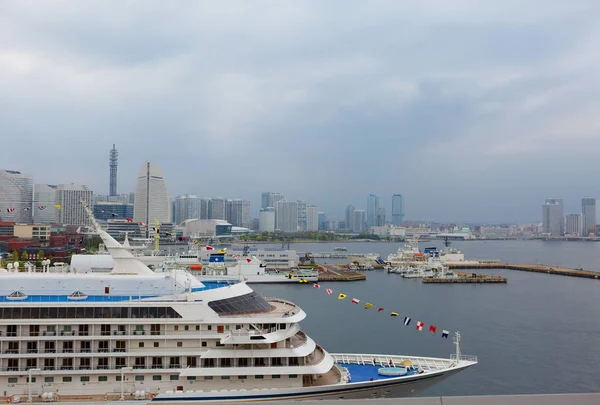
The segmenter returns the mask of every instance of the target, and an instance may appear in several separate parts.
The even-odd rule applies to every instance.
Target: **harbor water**
[[[463,354],[478,355],[479,364],[439,383],[421,395],[427,396],[600,392],[600,281],[560,276],[505,270],[485,270],[485,274],[499,275],[508,278],[508,283],[495,285],[473,284],[428,285],[417,279],[402,279],[399,275],[376,271],[367,271],[367,280],[354,282],[326,282],[318,290],[310,284],[266,285],[252,285],[261,295],[276,296],[292,300],[309,314],[301,327],[327,350],[332,352],[404,354],[447,358],[455,349],[451,339],[441,339],[441,329],[461,332]],[[600,271],[600,243],[524,241],[470,241],[453,243],[451,247],[460,249],[468,259],[495,259],[509,263],[541,263]],[[349,253],[379,253],[384,257],[397,250],[399,243],[345,243]],[[338,243],[295,243],[290,247],[298,252],[331,252]],[[426,326],[422,332],[416,331],[414,324],[422,320]],[[426,246],[442,247],[439,242],[420,244],[421,249]],[[413,319],[409,326],[402,325],[405,315]],[[428,325],[436,325],[437,333],[428,332]],[[337,300],[338,293],[348,294],[345,300]],[[359,305],[351,304],[352,297],[361,300]],[[373,304],[373,308],[365,309],[366,302]],[[398,312],[398,317],[389,316],[391,311]],[[327,288],[334,289],[331,296],[326,293]],[[377,313],[379,306],[385,309]]]

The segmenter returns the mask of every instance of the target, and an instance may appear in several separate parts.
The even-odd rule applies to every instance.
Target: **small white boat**
[[[407,374],[407,369],[404,367],[382,367],[384,368],[379,368],[377,371],[379,375],[386,376],[403,376]]]

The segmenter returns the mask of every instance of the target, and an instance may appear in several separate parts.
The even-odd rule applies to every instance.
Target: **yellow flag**
[[[303,279],[300,279],[299,282],[302,283],[307,283],[307,280]]]
[[[55,207],[56,209],[60,210],[61,209],[61,205],[60,204],[56,204]]]
[[[341,300],[346,298],[347,296],[346,294],[340,293],[338,296],[338,300]]]
[[[372,305],[374,304],[369,303],[366,303],[364,307],[366,308],[364,309],[368,309],[374,306]]]
[[[390,312],[392,313],[389,315],[394,316],[398,316],[398,313],[394,312]]]

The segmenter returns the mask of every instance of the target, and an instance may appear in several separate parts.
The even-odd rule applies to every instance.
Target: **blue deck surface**
[[[378,370],[381,366],[366,365],[352,364],[347,364],[337,363],[342,367],[347,368],[350,373],[351,378],[350,382],[361,382],[373,380],[383,380],[392,378],[396,378],[398,376],[383,376],[378,374]],[[414,371],[411,370],[406,373],[405,376],[413,375]]]
[[[29,295],[27,298],[18,300],[11,300],[4,296],[0,296],[0,302],[69,302],[115,302],[153,298],[158,296],[156,295],[143,295],[139,296],[121,295],[102,295],[96,296],[92,295],[82,300],[69,300],[67,295]],[[192,292],[205,291],[228,286],[232,283],[225,280],[216,280],[201,282],[205,286],[203,287],[192,288]],[[21,292],[27,294],[26,289]]]

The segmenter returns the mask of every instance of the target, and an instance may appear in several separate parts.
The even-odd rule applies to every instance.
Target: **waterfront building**
[[[263,192],[261,196],[261,209],[264,208],[271,207],[275,207],[277,202],[282,200],[285,198],[284,197],[283,193],[271,192]]]
[[[50,241],[51,231],[51,224],[14,224],[14,236],[18,238],[37,240],[43,243],[47,243]]]
[[[259,218],[253,218],[252,221],[252,225],[251,230],[256,231],[256,232],[259,231]]]
[[[281,200],[276,203],[276,226],[280,231],[287,232],[297,232],[299,227],[298,222],[299,215],[298,212],[298,201],[289,201]]]
[[[190,219],[183,221],[181,225],[177,227],[178,232],[181,232],[183,237],[190,238],[227,238],[232,237],[232,233],[233,225],[224,220],[216,219]]]
[[[179,224],[187,219],[201,219],[201,200],[195,195],[186,195],[178,195],[174,202],[174,223]]]
[[[225,219],[234,226],[237,227],[250,228],[252,224],[251,225],[250,206],[250,201],[238,199],[232,200],[226,200],[226,215]]]
[[[32,223],[33,193],[33,180],[32,176],[17,171],[7,170],[0,170],[0,221],[9,221],[23,223]]]
[[[376,218],[374,226],[384,226],[386,223],[386,211],[384,207],[378,207],[376,213]]]
[[[550,198],[546,199],[545,203],[542,207],[542,221],[543,233],[553,236],[564,236],[564,224],[563,203],[563,199],[554,198]]]
[[[54,224],[59,222],[59,210],[55,209],[57,194],[57,185],[39,184],[34,185],[34,202],[32,210],[33,212],[33,221],[37,224]]]
[[[307,205],[306,210],[306,230],[309,231],[318,231],[318,207],[313,205]]]
[[[595,235],[596,231],[596,199],[594,198],[587,197],[582,199],[582,229],[581,236],[587,236],[590,234]]]
[[[303,231],[307,230],[307,203],[299,200],[297,201],[298,221],[298,229],[299,231]]]
[[[129,203],[119,202],[102,201],[96,203],[93,208],[93,212],[96,219],[105,221],[113,219],[120,219],[133,218],[134,214],[134,205]]]
[[[110,176],[109,181],[109,201],[113,201],[116,202],[118,197],[117,192],[117,179],[118,157],[118,153],[115,147],[115,144],[113,144],[113,148],[110,150],[109,157],[109,172]]]
[[[259,213],[259,225],[258,230],[261,232],[274,232],[276,228],[275,227],[275,209],[272,207],[267,207],[261,209]]]
[[[582,226],[583,222],[583,214],[567,214],[566,217],[565,235],[581,236],[583,234],[583,230]]]
[[[366,223],[365,212],[364,210],[354,210],[353,232],[357,233],[361,233],[365,232],[366,227],[365,226]]]
[[[380,200],[378,196],[374,194],[370,194],[367,199],[367,206],[366,219],[367,227],[375,226],[377,222],[377,216],[378,210],[380,206]]]
[[[392,225],[393,225],[398,227],[404,223],[404,219],[405,215],[404,210],[405,209],[404,198],[401,194],[393,194],[392,199]]]
[[[354,217],[355,207],[352,205],[348,205],[346,208],[345,213],[345,218],[346,226],[350,232],[354,230]]]
[[[322,212],[318,212],[318,230],[320,231],[322,230],[326,230],[325,226],[325,222],[327,218],[326,213]]]
[[[208,202],[208,219],[217,219],[226,220],[226,200],[223,198],[217,197],[219,198],[211,198]]]
[[[93,192],[84,185],[72,184],[58,184],[56,191],[56,207],[58,210],[58,223],[65,225],[83,225],[87,223],[88,216],[85,208],[82,204],[82,200],[87,207],[92,207],[93,197]]]
[[[142,222],[150,227],[157,221],[161,223],[170,223],[171,219],[171,205],[167,190],[167,186],[161,170],[157,165],[150,161],[145,161],[138,174],[135,197],[134,208],[134,221],[138,222]]]

